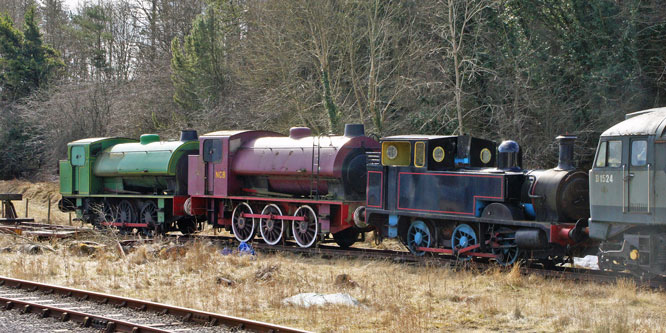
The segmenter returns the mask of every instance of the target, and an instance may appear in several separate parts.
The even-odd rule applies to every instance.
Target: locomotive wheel
[[[454,230],[452,234],[451,242],[454,249],[461,249],[477,244],[478,239],[474,230],[472,227],[466,224],[459,224]],[[473,257],[465,255],[461,258],[458,254],[458,258],[464,260],[469,260]]]
[[[333,234],[333,238],[340,248],[347,248],[354,244],[357,240],[359,235],[359,231],[353,227],[351,227],[337,233]]]
[[[139,223],[146,223],[148,227],[142,228],[141,227],[143,234],[149,237],[152,236],[152,230],[158,223],[158,208],[156,203],[152,200],[148,200],[143,203],[140,210],[139,217]]]
[[[249,204],[243,202],[237,205],[232,214],[232,229],[235,237],[238,241],[243,242],[247,242],[251,240],[254,236],[256,227],[256,223],[254,218],[247,218],[241,215],[246,214],[253,214],[253,211]]]
[[[416,250],[420,247],[424,247],[428,248],[431,247],[434,243],[431,231],[427,224],[420,220],[416,220],[411,223],[407,232],[406,240],[406,244],[409,251],[413,254],[417,256],[422,256],[427,252]]]
[[[319,226],[317,216],[314,210],[309,205],[305,205],[298,208],[294,214],[294,216],[301,216],[305,217],[304,221],[298,221],[294,220],[292,223],[292,233],[296,242],[301,248],[306,248],[313,246],[317,240],[319,231]]]
[[[137,220],[137,212],[135,208],[133,203],[128,200],[121,200],[116,209],[116,215],[114,219],[115,222],[126,223],[135,223]],[[124,233],[131,232],[133,228],[120,227],[119,230]]]
[[[508,228],[497,227],[496,225],[491,225],[489,232],[491,241],[495,241],[499,244],[499,248],[492,247],[491,252],[498,257],[494,259],[498,262],[497,263],[503,266],[507,266],[516,262],[520,255],[519,249],[515,243],[515,231]]]
[[[265,242],[270,245],[276,245],[282,240],[284,232],[285,227],[284,220],[274,220],[270,218],[262,218],[259,223],[259,227],[260,233]],[[261,215],[282,215],[280,208],[275,204],[269,204],[263,208]]]
[[[158,209],[157,204],[153,201],[147,201],[142,205],[139,217],[139,222],[148,224],[150,226],[156,225],[158,222]]]
[[[110,223],[115,221],[115,218],[117,209],[108,201],[105,201],[100,204],[100,206],[96,208],[100,210],[96,213],[98,214],[97,221],[98,221],[97,226],[100,228],[106,228],[110,227],[102,224],[103,223]]]

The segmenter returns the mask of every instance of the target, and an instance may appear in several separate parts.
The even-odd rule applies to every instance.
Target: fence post
[[[48,206],[47,219],[47,223],[50,224],[51,224],[51,219],[50,221],[51,213],[51,197],[49,194],[47,201],[48,199]]]

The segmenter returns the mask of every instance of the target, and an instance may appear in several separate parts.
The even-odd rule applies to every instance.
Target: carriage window
[[[608,141],[608,154],[607,165],[610,167],[620,167],[622,163],[622,142],[618,140],[619,141]]]
[[[606,165],[607,142],[603,141],[605,142],[601,142],[597,156],[596,167],[605,167]]]
[[[631,166],[642,166],[646,165],[647,161],[647,142],[644,140],[638,140],[632,141],[631,152]]]

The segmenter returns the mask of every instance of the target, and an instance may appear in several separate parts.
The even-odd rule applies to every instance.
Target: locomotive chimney
[[[577,137],[572,135],[559,135],[556,139],[559,143],[559,158],[558,165],[556,169],[561,170],[571,170],[575,168],[573,164],[574,151],[573,150],[574,143]]]
[[[198,139],[198,134],[196,130],[181,130],[180,135],[180,141],[183,142],[190,141],[194,141]]]
[[[365,135],[364,130],[364,125],[362,124],[346,124],[345,127],[344,132],[344,136],[347,137],[351,137],[363,136]]]

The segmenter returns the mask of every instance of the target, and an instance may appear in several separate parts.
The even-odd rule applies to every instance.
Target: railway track
[[[61,321],[73,321],[84,327],[107,332],[169,332],[173,331],[206,332],[305,332],[298,329],[235,317],[118,296],[4,277],[0,277],[0,306],[5,310],[18,310],[24,313],[35,313],[42,317],[51,317]]]
[[[251,244],[254,249],[264,252],[285,252],[302,255],[313,256],[320,256],[324,258],[360,258],[419,264],[446,265],[463,269],[470,268],[482,271],[498,267],[496,264],[476,261],[459,261],[450,256],[441,255],[417,257],[405,251],[401,251],[361,248],[354,247],[345,249],[323,244],[313,248],[301,248],[292,242],[286,242],[281,245],[268,245],[259,241]],[[666,277],[660,276],[651,279],[641,278],[625,272],[611,272],[582,268],[559,266],[548,268],[537,265],[528,265],[521,267],[522,274],[534,274],[550,278],[567,279],[577,281],[585,281],[603,283],[614,283],[621,279],[634,281],[637,286],[657,289],[666,290]],[[235,246],[239,245],[234,237],[217,235],[166,235],[181,244],[199,240],[206,240],[216,243],[221,246]],[[152,242],[152,239],[134,239],[130,238],[119,242],[126,247],[139,242]],[[32,228],[39,228],[37,223],[25,223]],[[52,225],[40,225],[45,228],[52,228]]]

